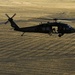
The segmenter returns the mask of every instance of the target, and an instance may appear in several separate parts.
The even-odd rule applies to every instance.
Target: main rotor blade
[[[69,20],[70,21],[75,20],[75,18],[68,18],[70,19],[66,18],[65,19],[63,18],[55,18],[51,19],[45,18],[38,18],[36,19],[48,20]]]
[[[10,18],[6,13],[5,15],[9,18]]]
[[[68,19],[67,18],[65,19],[57,19],[60,20],[75,20],[75,18],[71,19],[72,18]]]
[[[12,19],[16,14],[16,13],[11,17]]]
[[[52,20],[54,19],[42,18],[38,18],[36,19],[48,20]]]

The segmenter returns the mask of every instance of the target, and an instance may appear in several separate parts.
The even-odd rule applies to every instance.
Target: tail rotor
[[[8,14],[4,14],[8,17],[8,21],[5,22],[5,24],[7,24],[11,18],[12,20],[13,18],[16,14],[16,13],[11,17],[9,17]]]
[[[11,17],[12,19],[16,14],[16,13]]]

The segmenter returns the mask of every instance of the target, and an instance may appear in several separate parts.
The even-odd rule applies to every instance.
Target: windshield
[[[72,28],[70,25],[67,25],[67,27]]]

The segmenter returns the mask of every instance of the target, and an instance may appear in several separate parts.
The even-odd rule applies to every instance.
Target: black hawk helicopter
[[[5,14],[8,17],[8,21],[4,23],[7,24],[9,21],[11,25],[14,28],[15,31],[20,31],[20,32],[23,32],[23,34],[21,36],[23,36],[25,32],[35,32],[35,33],[47,33],[47,34],[52,35],[52,33],[55,33],[58,34],[59,37],[63,36],[64,34],[66,34],[66,33],[74,33],[75,32],[75,28],[72,27],[67,24],[61,23],[60,22],[57,22],[57,20],[70,20],[70,19],[57,19],[57,18],[54,18],[54,19],[48,19],[48,20],[54,20],[54,22],[41,23],[41,24],[35,26],[31,26],[31,27],[23,27],[23,28],[18,27],[18,25],[13,21],[13,18],[16,14],[13,15],[12,17],[9,17],[7,14]],[[71,20],[72,20],[72,19]]]

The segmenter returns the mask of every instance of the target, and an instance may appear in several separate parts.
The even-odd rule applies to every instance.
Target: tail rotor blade
[[[10,18],[6,13],[5,15],[9,18]]]
[[[6,21],[5,24],[6,24],[10,21]]]
[[[12,19],[16,14],[16,13],[11,17]]]

